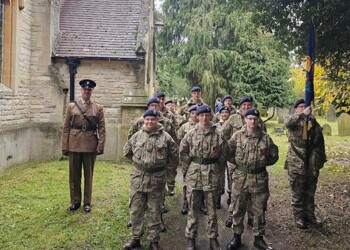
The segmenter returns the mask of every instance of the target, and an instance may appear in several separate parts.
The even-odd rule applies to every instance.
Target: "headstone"
[[[337,120],[338,126],[338,134],[341,136],[345,136],[350,135],[350,115],[346,113],[342,113]]]
[[[330,136],[332,135],[332,129],[330,125],[326,123],[326,125],[325,123],[322,127],[324,136],[325,135]]]
[[[277,119],[279,124],[283,124],[285,119],[285,117],[289,115],[289,110],[284,108],[285,109],[279,108],[277,108],[277,117],[278,117]]]
[[[274,127],[274,133],[277,135],[284,135],[284,129],[281,127]]]
[[[328,122],[332,122],[336,121],[336,111],[334,105],[330,104],[329,103],[329,108],[325,116],[325,117]]]

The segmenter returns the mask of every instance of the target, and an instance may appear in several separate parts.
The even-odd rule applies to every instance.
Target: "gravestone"
[[[333,135],[332,134],[332,129],[330,125],[329,124],[325,124],[322,126],[323,132],[323,134],[329,136]]]
[[[350,135],[350,115],[346,113],[342,113],[337,120],[338,128],[338,134],[341,136],[345,136]]]
[[[332,122],[336,121],[336,111],[334,105],[330,104],[329,103],[329,108],[325,116],[325,117],[328,122]]]
[[[289,110],[285,108],[281,109],[283,108],[277,108],[277,119],[279,124],[283,124],[285,119],[285,117],[289,115]]]
[[[284,129],[281,127],[274,127],[274,133],[277,135],[284,135]]]

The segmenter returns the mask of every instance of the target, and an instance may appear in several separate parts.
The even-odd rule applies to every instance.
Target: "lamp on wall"
[[[159,20],[154,23],[156,24],[154,24],[157,31],[157,32],[161,32],[162,31],[164,27],[164,22],[163,24],[162,20]]]
[[[24,0],[18,0],[18,4],[19,10],[23,10],[24,8]]]

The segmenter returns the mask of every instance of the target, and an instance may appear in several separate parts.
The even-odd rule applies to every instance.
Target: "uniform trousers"
[[[84,204],[91,204],[92,188],[93,174],[94,166],[96,158],[96,152],[91,153],[69,152],[69,175],[70,191],[71,203],[81,203],[82,199],[81,182],[82,172],[82,168],[84,172]]]

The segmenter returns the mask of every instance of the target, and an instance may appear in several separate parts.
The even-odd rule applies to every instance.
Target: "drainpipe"
[[[69,67],[70,79],[70,102],[74,101],[75,97],[74,96],[74,91],[75,75],[77,72],[77,68],[80,63],[80,59],[72,57],[70,57],[66,59],[66,61]]]

